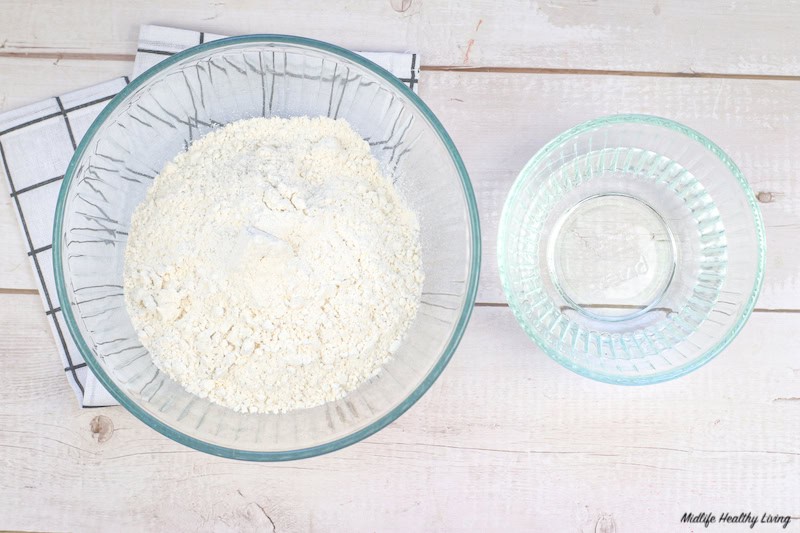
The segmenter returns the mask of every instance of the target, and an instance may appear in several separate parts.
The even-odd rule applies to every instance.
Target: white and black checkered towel
[[[0,156],[29,256],[31,260],[48,320],[51,326],[67,377],[84,408],[117,404],[88,369],[66,328],[55,289],[52,254],[52,230],[55,206],[63,177],[77,144],[101,110],[130,80],[127,76],[0,114]],[[141,28],[132,76],[137,76],[168,56],[194,45],[225,37],[221,35],[148,25]],[[416,91],[419,72],[418,54],[382,52],[358,52],[388,70]]]

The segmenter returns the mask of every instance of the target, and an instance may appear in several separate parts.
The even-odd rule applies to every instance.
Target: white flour
[[[279,412],[315,406],[340,398],[374,375],[395,351],[416,314],[423,284],[418,222],[371,155],[368,144],[343,121],[324,118],[257,118],[233,123],[206,135],[164,168],[133,215],[125,257],[124,290],[129,314],[143,344],[150,352],[156,366],[193,393],[241,412]]]

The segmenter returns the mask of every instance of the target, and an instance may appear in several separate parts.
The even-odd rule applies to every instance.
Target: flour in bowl
[[[165,166],[133,214],[125,256],[124,289],[128,311],[142,344],[148,349],[157,367],[194,394],[242,412],[281,412],[320,405],[342,397],[374,375],[395,352],[417,312],[423,283],[418,221],[371,154],[368,144],[344,120],[305,118],[256,118],[233,123],[207,134]]]

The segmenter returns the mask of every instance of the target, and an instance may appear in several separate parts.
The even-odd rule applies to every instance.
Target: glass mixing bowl
[[[225,39],[198,46],[166,59],[130,83],[100,114],[79,145],[66,174],[58,202],[54,230],[54,259],[57,288],[68,328],[87,363],[110,393],[139,419],[170,438],[204,452],[241,459],[266,461],[302,458],[329,452],[361,440],[392,422],[422,396],[446,366],[462,336],[474,304],[479,273],[480,235],[476,204],[467,172],[448,134],[427,106],[394,76],[359,55],[322,42],[290,36],[256,35]],[[420,218],[424,280],[421,308],[400,349],[380,374],[338,402],[284,414],[241,414],[190,394],[155,368],[147,351],[140,344],[126,312],[122,291],[123,256],[131,215],[162,166],[196,139],[214,128],[236,120],[260,116],[292,117],[302,115],[344,118],[369,142],[375,155]]]
[[[540,150],[521,171],[504,206],[499,230],[498,259],[503,288],[513,313],[528,335],[553,359],[577,373],[601,381],[623,384],[648,384],[679,377],[709,361],[737,336],[753,309],[763,281],[765,257],[764,227],[755,198],[740,170],[720,148],[699,133],[670,120],[644,115],[621,115],[590,121],[563,133]]]

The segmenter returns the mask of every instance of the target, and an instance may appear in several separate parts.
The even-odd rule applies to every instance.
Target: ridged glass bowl
[[[513,186],[502,213],[498,242],[498,258],[502,284],[511,309],[527,334],[553,359],[579,374],[602,381],[621,384],[649,384],[674,378],[692,371],[713,358],[738,334],[752,311],[762,285],[765,259],[765,238],[762,220],[754,195],[739,169],[721,149],[696,131],[664,118],[640,115],[621,115],[589,121],[564,133],[543,147],[523,168]]]
[[[168,58],[133,81],[101,113],[80,144],[68,168],[58,201],[54,234],[54,259],[57,288],[68,327],[90,369],[121,404],[155,430],[181,443],[212,454],[258,461],[295,459],[329,452],[363,439],[396,419],[426,392],[449,361],[466,327],[475,299],[479,271],[480,237],[477,210],[469,178],[452,140],[426,105],[394,76],[359,55],[325,43],[291,36],[256,35],[212,41]],[[378,375],[338,402],[282,414],[242,414],[208,402],[185,391],[155,367],[148,352],[139,342],[126,311],[122,291],[123,258],[131,214],[164,164],[206,132],[233,121],[259,116],[291,117],[300,115],[344,118],[371,144],[373,152],[420,218],[424,285],[420,310],[396,355]]]

